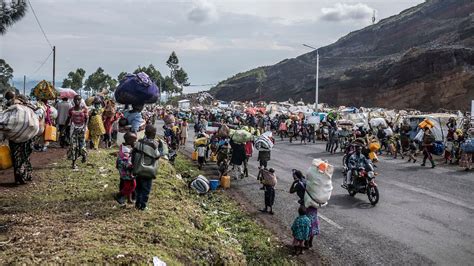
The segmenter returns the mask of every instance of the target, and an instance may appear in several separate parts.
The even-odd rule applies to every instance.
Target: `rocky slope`
[[[440,108],[467,110],[474,95],[474,2],[470,0],[429,0],[424,3],[406,10],[395,16],[382,20],[378,23],[344,36],[335,43],[319,49],[320,57],[320,101],[334,105],[361,106],[376,106],[394,108],[415,108],[427,111],[434,111]],[[220,83],[210,91],[216,98],[226,100],[286,100],[290,98],[314,102],[316,52],[311,52],[295,58],[284,60],[272,66],[261,67],[239,74]]]

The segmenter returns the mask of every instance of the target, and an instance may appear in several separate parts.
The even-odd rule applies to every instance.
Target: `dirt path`
[[[30,158],[33,168],[33,179],[30,183],[34,183],[40,180],[42,178],[36,172],[47,169],[50,169],[54,167],[54,162],[64,158],[66,153],[66,149],[59,148],[54,146],[49,148],[47,152],[33,152]],[[16,185],[14,181],[14,177],[13,168],[8,169],[0,171],[0,193],[7,189],[14,188],[18,190],[24,190],[29,185]]]

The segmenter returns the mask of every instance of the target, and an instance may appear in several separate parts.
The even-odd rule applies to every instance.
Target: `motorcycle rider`
[[[369,160],[362,154],[362,146],[360,145],[356,145],[355,148],[355,153],[351,155],[348,161],[348,169],[344,182],[344,186],[352,185],[351,177],[354,170],[357,170],[362,168],[366,170],[367,171],[374,171],[373,166]]]

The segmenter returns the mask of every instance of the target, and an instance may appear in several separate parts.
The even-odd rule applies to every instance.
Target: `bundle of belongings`
[[[29,140],[38,135],[42,135],[45,127],[41,128],[40,123],[40,118],[35,111],[39,109],[30,104],[14,104],[4,111],[0,112],[0,131],[3,135],[3,137],[9,140],[17,143],[21,143]]]
[[[39,82],[33,90],[32,93],[37,99],[44,100],[52,100],[56,99],[59,95],[59,94],[52,85],[52,84],[44,80],[40,82]]]
[[[271,151],[274,145],[272,138],[272,132],[270,131],[264,133],[256,139],[254,144],[256,149],[260,151],[260,150],[264,150]]]
[[[332,178],[334,167],[326,162],[320,159],[314,159],[311,166],[308,169],[306,173],[306,192],[304,198],[305,207],[309,207],[312,206],[316,208],[321,206],[326,205],[330,198],[333,188],[332,182]]]
[[[141,72],[136,74],[128,74],[121,80],[119,85],[115,91],[115,98],[118,103],[135,105],[152,104],[157,102],[159,98],[159,89],[157,85],[152,81],[146,73]]]

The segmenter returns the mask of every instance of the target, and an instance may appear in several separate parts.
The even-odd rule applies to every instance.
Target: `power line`
[[[218,84],[192,84],[187,86],[188,87],[196,87],[209,86],[213,86]]]
[[[44,65],[50,57],[53,52],[52,50],[50,53],[46,58],[41,64],[33,73],[33,75],[37,73]]]
[[[36,20],[47,42],[51,48],[52,49],[53,47],[46,34],[38,18],[32,5],[31,4],[30,0],[27,0],[29,5]]]

